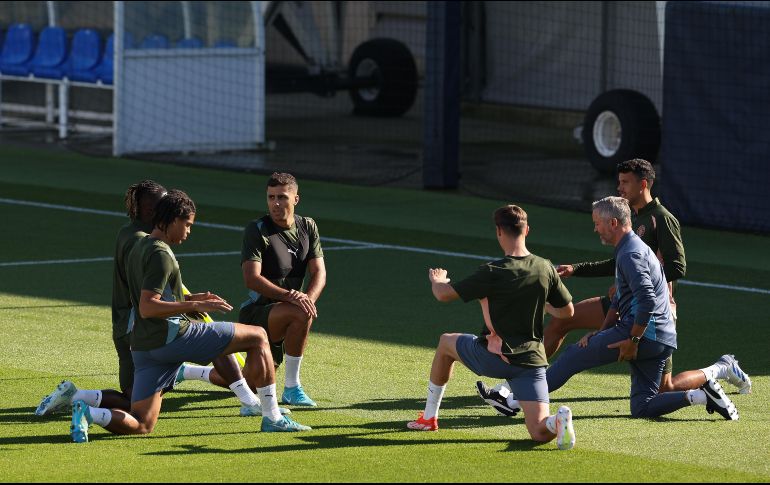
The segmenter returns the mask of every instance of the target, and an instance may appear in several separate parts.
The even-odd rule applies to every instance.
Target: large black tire
[[[352,54],[348,67],[348,74],[351,79],[366,77],[375,77],[378,81],[377,86],[366,88],[354,88],[349,91],[354,105],[354,115],[389,117],[401,116],[410,109],[415,100],[418,86],[418,77],[416,63],[409,49],[402,43],[393,39],[379,38],[367,41],[358,46]]]
[[[602,94],[593,101],[585,116],[582,133],[582,138],[586,154],[594,168],[603,173],[614,174],[618,163],[633,158],[643,158],[654,164],[658,155],[661,139],[660,118],[652,102],[646,97],[638,92],[627,90],[612,90]],[[619,128],[619,141],[617,137],[617,128]]]

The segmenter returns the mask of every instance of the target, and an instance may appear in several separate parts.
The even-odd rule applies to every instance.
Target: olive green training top
[[[140,221],[131,221],[123,226],[118,233],[116,241],[113,265],[112,308],[112,318],[113,340],[125,336],[129,331],[129,323],[132,306],[128,286],[126,272],[126,263],[129,254],[136,242],[146,236],[152,229],[152,225],[145,225]]]
[[[523,257],[507,256],[501,259],[481,265],[474,274],[459,282],[449,284],[465,302],[487,298],[490,318],[494,331],[502,340],[502,355],[506,357],[510,364],[525,367],[542,367],[548,365],[543,342],[543,322],[546,301],[558,309],[569,304],[573,299],[549,260],[531,254]],[[490,335],[489,329],[484,325],[480,337],[481,344],[487,345],[486,336]]]
[[[160,295],[163,301],[184,301],[181,275],[178,263],[170,247],[164,242],[150,236],[146,236],[137,242],[129,255],[126,265],[129,291],[134,309],[134,324],[131,333],[131,349],[142,351],[152,350],[166,345],[185,333],[190,323],[188,318],[182,314],[164,318],[142,318],[138,310],[139,303],[142,290],[149,290]]]

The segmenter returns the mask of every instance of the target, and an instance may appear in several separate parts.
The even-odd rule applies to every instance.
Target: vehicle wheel
[[[374,77],[378,82],[375,86],[350,89],[350,95],[354,105],[354,114],[366,116],[400,116],[410,109],[415,100],[417,91],[417,68],[412,54],[404,44],[394,39],[380,38],[367,41],[358,46],[352,54],[348,68],[348,74],[351,80]]]
[[[603,93],[592,102],[586,114],[582,132],[582,139],[589,161],[601,173],[615,174],[617,163],[634,158],[643,158],[654,164],[660,147],[661,135],[660,119],[654,105],[648,98],[637,92],[628,90],[614,90]]]

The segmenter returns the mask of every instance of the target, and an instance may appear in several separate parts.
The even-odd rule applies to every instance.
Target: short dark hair
[[[194,203],[190,197],[184,192],[176,189],[172,189],[160,199],[156,206],[152,221],[153,226],[165,231],[167,227],[179,217],[183,218],[187,218],[196,213],[196,208]]]
[[[620,162],[617,167],[617,173],[634,173],[640,181],[645,179],[648,183],[648,186],[652,186],[656,176],[655,171],[649,161],[638,158],[628,160],[626,161]]]
[[[137,220],[140,216],[140,205],[142,198],[148,195],[153,195],[160,196],[166,192],[166,189],[161,185],[152,180],[145,180],[132,185],[127,189],[124,200],[127,214],[132,220]]]
[[[508,234],[517,237],[523,234],[524,230],[527,225],[527,214],[521,207],[514,205],[506,205],[495,210],[494,215],[494,219],[495,225]]]
[[[298,191],[298,184],[295,177],[289,173],[285,173],[273,172],[269,179],[268,178],[267,187],[286,186],[293,186]]]

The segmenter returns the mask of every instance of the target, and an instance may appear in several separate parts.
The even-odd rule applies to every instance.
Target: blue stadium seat
[[[202,40],[196,37],[189,38],[185,38],[178,41],[175,45],[175,47],[180,48],[202,48],[203,44]]]
[[[101,60],[95,71],[96,71],[97,77],[105,84],[112,85],[114,81],[114,34],[111,34],[107,40],[105,49]],[[133,35],[128,32],[124,32],[124,49],[130,49],[134,47],[134,40]]]
[[[97,31],[90,29],[79,29],[75,34],[73,38],[71,52],[67,64],[67,69],[66,74],[67,78],[73,81],[92,82],[97,82],[97,77],[96,68],[102,58],[102,45],[100,36]]]
[[[163,48],[161,49],[169,48],[169,42],[167,37],[161,34],[153,34],[144,38],[140,46],[141,49]]]
[[[29,66],[34,53],[35,43],[35,37],[31,27],[26,24],[15,24],[8,28],[0,57],[0,73],[8,75],[25,76],[29,75]]]
[[[214,43],[213,47],[218,48],[230,48],[237,47],[237,46],[236,42],[231,39],[219,39]]]
[[[54,79],[63,79],[65,72],[65,63],[67,56],[67,41],[66,34],[63,28],[59,27],[47,27],[40,32],[37,48],[31,63],[31,71],[35,77]]]

